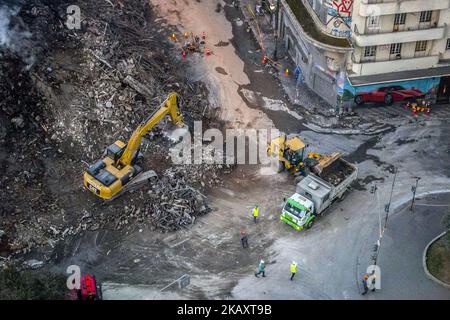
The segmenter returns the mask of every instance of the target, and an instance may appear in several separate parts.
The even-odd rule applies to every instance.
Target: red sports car
[[[360,105],[366,102],[383,102],[387,105],[390,105],[395,102],[408,100],[410,101],[414,101],[417,99],[426,97],[424,93],[417,89],[406,89],[401,86],[388,86],[386,87],[381,87],[377,89],[370,92],[361,92],[357,93],[354,99],[356,104]]]

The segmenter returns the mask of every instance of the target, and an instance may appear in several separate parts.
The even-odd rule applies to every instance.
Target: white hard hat
[[[264,263],[264,260],[260,260],[260,263]]]
[[[292,261],[292,265],[293,264],[297,265],[297,262],[296,261]]]

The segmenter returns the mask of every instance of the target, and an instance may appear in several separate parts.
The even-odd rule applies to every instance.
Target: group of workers
[[[266,265],[264,260],[260,260],[259,264],[258,265],[257,272],[255,273],[255,277],[259,277],[259,275],[262,275],[262,277],[266,277],[265,270]],[[241,239],[241,243],[243,248],[248,248],[248,236],[244,229],[241,229],[240,233]],[[290,279],[291,281],[295,278],[294,277],[297,272],[297,262],[293,261],[292,261],[290,265],[290,269],[291,275]],[[257,223],[259,216],[259,206],[255,205],[252,210],[252,215],[254,223]]]
[[[192,33],[184,32],[183,37],[184,35],[184,41],[181,49],[182,59],[186,59],[188,52],[197,52],[204,53],[205,56],[208,56],[212,54],[212,50],[206,47],[206,33],[202,32],[201,36],[199,35],[195,35]],[[175,42],[178,42],[178,38],[176,34],[172,33],[170,39]]]
[[[260,273],[262,276],[262,277],[266,277],[265,272],[265,262],[264,260],[260,260],[260,262],[258,266],[258,270],[255,274],[255,277],[259,277]],[[297,272],[297,262],[293,261],[292,261],[290,265],[290,271],[291,275],[290,280],[292,281],[294,278]]]
[[[375,292],[375,285],[374,287],[375,279],[375,275],[373,272],[371,275],[365,274],[362,281],[363,283],[363,287],[364,291],[363,291],[362,295],[364,295],[370,290]],[[261,259],[258,265],[257,272],[255,272],[255,277],[263,276],[261,277],[266,277],[265,269],[266,265],[264,260]],[[241,229],[240,233],[241,237],[241,243],[244,248],[248,248],[248,236],[244,229]],[[297,272],[297,261],[292,261],[290,265],[290,271],[291,275],[290,280],[293,280]],[[254,223],[257,223],[259,216],[259,206],[255,205],[252,210],[252,215]]]
[[[408,102],[405,104],[405,108],[407,109],[411,109],[413,116],[417,116],[417,113],[423,113],[428,116],[431,112],[431,103],[430,101],[422,100],[420,104],[416,102]]]

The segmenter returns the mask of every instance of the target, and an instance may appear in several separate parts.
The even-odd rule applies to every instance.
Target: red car
[[[388,86],[386,87],[381,87],[377,89],[370,92],[360,92],[355,96],[354,100],[357,105],[360,105],[366,102],[376,102],[380,103],[384,102],[386,105],[390,105],[395,102],[408,100],[409,101],[414,101],[417,99],[426,97],[424,93],[417,89],[406,89],[401,86]]]

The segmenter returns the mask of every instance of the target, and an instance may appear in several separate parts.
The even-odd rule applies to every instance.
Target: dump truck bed
[[[334,200],[343,196],[353,181],[355,181],[357,177],[357,167],[354,165],[340,158],[323,170],[320,176],[311,173],[297,184],[296,192],[313,201],[315,206],[316,213],[319,214],[329,207]]]
[[[329,166],[324,169],[319,176],[323,180],[335,187],[339,186],[342,182],[354,174],[358,170],[355,166],[346,161],[340,158],[335,161]]]

